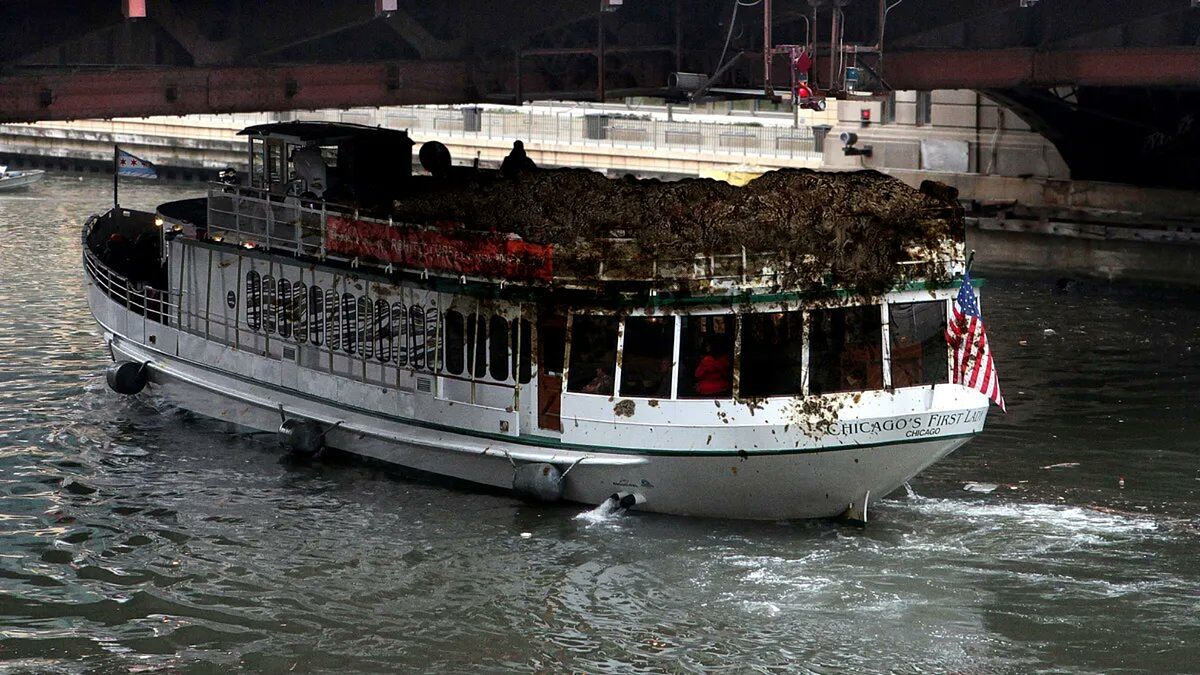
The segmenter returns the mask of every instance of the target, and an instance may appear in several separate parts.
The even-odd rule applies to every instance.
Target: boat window
[[[879,305],[830,309],[812,310],[809,315],[811,321],[809,354],[810,392],[814,394],[882,389],[882,331]]]
[[[465,321],[463,314],[452,309],[445,314],[445,347],[444,364],[446,371],[453,375],[462,375],[465,367],[464,355],[466,330]]]
[[[947,328],[946,317],[946,306],[944,301],[889,304],[889,324],[891,344],[892,387],[905,387],[948,382],[949,377],[948,368],[948,350],[945,334]]]
[[[273,188],[278,186],[285,182],[286,178],[285,169],[285,147],[282,141],[272,140],[267,143],[267,159],[266,166],[268,174],[268,180]]]
[[[290,281],[282,278],[278,280],[277,293],[277,329],[280,336],[285,339],[291,337],[291,312],[292,290]]]
[[[425,310],[425,342],[427,351],[426,358],[426,365],[429,370],[435,371],[438,369],[439,347],[439,313],[436,306],[432,306]]]
[[[250,172],[251,180],[252,187],[264,187],[264,141],[260,138],[252,138],[251,143]]]
[[[486,372],[487,341],[486,332],[486,326],[481,315],[472,313],[467,318],[466,332],[467,336],[467,359],[470,374],[477,379],[485,376]]]
[[[610,316],[575,315],[572,321],[568,382],[568,391],[573,392],[612,395],[614,390],[614,377],[616,358],[618,318]]]
[[[263,295],[262,312],[262,320],[264,331],[268,334],[275,333],[277,322],[276,297],[276,286],[274,278],[268,275],[262,278]]]
[[[492,379],[498,381],[506,381],[509,376],[508,366],[509,362],[509,328],[508,323],[503,317],[494,315],[490,319],[488,346],[489,374]]]
[[[404,304],[397,302],[392,305],[391,314],[392,332],[391,337],[393,345],[395,362],[399,366],[406,366],[408,362],[408,324]]]
[[[293,285],[292,302],[292,309],[294,336],[297,342],[305,344],[308,340],[308,322],[307,299],[307,292],[305,284],[301,282],[295,282]]]
[[[337,351],[341,349],[340,305],[338,295],[331,289],[326,291],[325,296],[325,320],[327,332],[327,346],[332,351]]]
[[[357,352],[358,322],[356,297],[349,293],[343,293],[342,298],[342,335],[343,341],[342,348],[346,353],[353,354]]]
[[[526,319],[513,319],[512,324],[512,339],[513,343],[512,356],[512,369],[518,381],[522,384],[528,383],[532,378],[532,349],[531,322]]]
[[[374,357],[375,335],[375,324],[373,314],[374,305],[368,296],[360,296],[357,301],[358,310],[357,323],[357,332],[359,353],[366,359]]]
[[[802,394],[803,340],[803,312],[788,312],[745,314],[741,317],[742,331],[741,358],[739,364],[739,396],[746,398],[773,396],[793,396]]]
[[[335,144],[330,146],[320,146],[320,155],[323,163],[329,168],[337,168],[338,148]]]
[[[619,392],[621,396],[640,396],[658,398],[670,398],[673,368],[674,334],[675,317],[627,317],[625,321],[621,378]]]
[[[426,367],[425,348],[426,327],[425,322],[425,309],[419,305],[413,305],[409,307],[410,319],[410,355],[411,363],[414,368],[422,369]]]
[[[711,398],[731,393],[732,366],[735,343],[734,339],[736,323],[733,315],[720,315],[684,317],[681,335],[678,398]],[[723,392],[719,393],[705,393],[701,392]]]
[[[325,321],[325,298],[323,290],[317,286],[312,286],[309,290],[309,315],[311,316],[310,329],[310,340],[313,345],[320,346],[324,343]]]
[[[245,308],[247,326],[254,331],[258,331],[261,326],[261,306],[262,298],[261,277],[258,272],[252,270],[247,273],[246,278],[246,291],[245,295],[246,299]]]
[[[377,345],[376,356],[378,360],[384,363],[390,362],[393,357],[393,345],[390,307],[387,301],[380,299],[375,301],[375,333],[377,337]]]

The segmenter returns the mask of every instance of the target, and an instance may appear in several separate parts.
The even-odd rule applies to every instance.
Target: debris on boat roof
[[[415,176],[404,197],[394,202],[394,218],[417,224],[456,222],[473,229],[513,232],[528,241],[554,245],[556,264],[600,260],[648,264],[650,260],[739,253],[743,250],[777,253],[796,279],[830,277],[832,284],[875,293],[890,287],[905,274],[896,263],[907,260],[936,260],[947,241],[962,242],[964,219],[953,188],[933,183],[916,190],[899,180],[876,171],[822,172],[800,168],[771,171],[740,187],[703,177],[669,182],[628,177],[615,180],[586,169],[553,169],[523,172],[515,179],[502,179],[494,172],[456,172],[452,181]]]

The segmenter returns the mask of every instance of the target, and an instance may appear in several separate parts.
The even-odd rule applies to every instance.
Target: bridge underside
[[[753,6],[729,0],[562,0],[547,4],[515,0],[405,0],[392,12],[384,0],[152,0],[144,17],[127,18],[142,3],[118,0],[76,0],[70,3],[0,0],[0,121],[490,101],[509,102],[548,98],[594,100],[636,94],[663,95],[671,71],[714,73],[723,54],[736,58],[721,84],[743,88],[763,87],[764,7],[772,5],[772,44],[817,44],[817,83],[827,87],[833,0],[764,0]],[[1022,9],[1018,0],[840,0],[846,43],[869,47],[851,59],[867,69],[872,86],[899,89],[965,88],[983,91],[1007,105],[1055,142],[1076,177],[1166,185],[1194,184],[1200,178],[1194,117],[1200,92],[1200,12],[1184,0],[1047,0]],[[771,71],[776,82],[788,81],[786,59],[779,57]]]

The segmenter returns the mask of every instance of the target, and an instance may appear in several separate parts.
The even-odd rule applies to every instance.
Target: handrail
[[[165,325],[169,325],[169,318],[180,305],[171,301],[171,293],[146,284],[131,284],[126,277],[114,271],[102,262],[84,243],[84,257],[85,269],[90,277],[105,294],[124,305],[127,310],[132,311],[149,319]]]
[[[172,302],[170,298],[179,297],[179,292],[168,292],[143,284],[140,289],[124,276],[111,269],[84,242],[83,248],[84,268],[90,279],[108,296],[129,311],[167,326],[171,316],[178,315],[181,321],[178,330],[227,344],[213,333],[232,330],[238,333],[247,332],[255,336],[263,336],[260,331],[249,330],[240,326],[236,319],[232,322],[225,321],[224,315],[181,310],[180,303]],[[413,376],[426,375],[518,392],[526,386],[517,381],[505,382],[461,376],[382,361],[376,358],[363,356],[362,352],[352,353],[290,339],[278,338],[284,343],[296,346],[309,346],[323,355],[345,357],[352,364],[377,366],[394,369],[399,373],[406,372]],[[380,380],[364,376],[352,378],[358,381],[374,382]],[[89,220],[84,229],[85,238],[92,224]],[[206,324],[209,329],[199,330],[192,327]],[[332,368],[316,368],[333,373]],[[352,365],[350,370],[358,370]]]

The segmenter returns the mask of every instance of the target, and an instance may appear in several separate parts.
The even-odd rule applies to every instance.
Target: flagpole
[[[114,143],[113,160],[113,205],[114,209],[119,208],[118,189],[119,162],[118,159],[118,146]]]
[[[973,248],[969,254],[969,256],[965,266],[964,274],[969,274],[973,265],[973,263],[975,256],[976,252]]]

